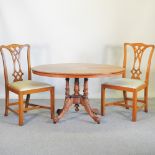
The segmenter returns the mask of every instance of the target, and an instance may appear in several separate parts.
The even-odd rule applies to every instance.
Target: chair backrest
[[[143,69],[143,73],[145,74],[144,78],[145,77],[144,81],[148,84],[149,82],[149,77],[151,61],[154,50],[154,45],[141,43],[124,43],[124,59],[123,66],[125,69],[125,73],[124,71],[123,77],[126,77],[127,68],[127,64],[130,63],[131,68],[130,72],[131,76],[131,79],[137,79],[141,80],[142,72],[141,68],[143,61],[146,64],[145,71]],[[133,58],[133,64],[132,61],[128,60],[128,52],[131,52],[132,50]],[[147,53],[146,55],[144,54]],[[147,59],[146,57],[147,54]],[[130,51],[129,49],[130,47]]]
[[[7,87],[10,82],[22,81],[23,79],[24,73],[26,77],[27,75],[27,79],[30,80],[31,80],[31,72],[30,55],[30,45],[26,44],[22,45],[16,44],[13,44],[9,45],[4,45],[0,46],[0,50],[2,58],[4,70],[5,85],[6,85]],[[27,73],[26,74],[23,70],[22,62],[21,57],[22,59],[22,54],[23,54],[26,60],[26,64],[23,65],[25,65],[27,69]],[[12,78],[10,81],[9,76],[13,77]],[[6,60],[8,60],[7,57],[10,57],[9,61]],[[9,69],[11,70],[9,74],[8,68]]]

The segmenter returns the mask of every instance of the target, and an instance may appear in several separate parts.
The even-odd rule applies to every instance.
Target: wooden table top
[[[125,70],[121,67],[112,65],[99,64],[95,64],[79,63],[63,63],[61,64],[50,64],[37,66],[32,68],[32,72],[35,74],[42,76],[54,77],[65,78],[92,78],[114,76],[118,74],[120,74]]]

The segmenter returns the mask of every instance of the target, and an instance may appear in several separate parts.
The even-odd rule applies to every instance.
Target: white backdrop
[[[155,0],[0,0],[0,44],[21,43],[29,43],[31,46],[31,58],[32,66],[43,64],[52,63],[85,62],[83,63],[98,63],[122,65],[123,50],[122,48],[124,42],[136,42],[155,43]],[[65,83],[63,79],[50,78],[46,78],[35,76],[33,76],[33,79],[46,81],[54,85],[56,89],[56,98],[64,98],[64,89]],[[100,86],[104,79],[89,79],[89,92],[90,98],[100,98]],[[151,97],[155,96],[155,56],[154,54],[151,68],[149,96]],[[0,58],[0,98],[4,98],[4,85],[2,65],[2,62]],[[48,94],[43,94],[39,95],[34,95],[34,98],[44,98],[48,97]],[[120,97],[120,94],[116,93],[117,92],[111,93],[108,92],[107,96]],[[71,85],[73,88],[73,81],[71,81]],[[12,97],[16,97],[13,94]]]

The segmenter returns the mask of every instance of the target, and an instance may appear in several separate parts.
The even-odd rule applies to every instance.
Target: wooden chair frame
[[[28,76],[28,80],[31,80],[32,78],[31,72],[30,55],[30,45],[26,44],[23,45],[15,44],[5,46],[5,45],[0,46],[0,50],[2,58],[4,70],[5,88],[5,116],[8,116],[8,111],[11,111],[18,115],[19,120],[19,124],[20,126],[23,125],[24,121],[24,112],[26,112],[30,110],[39,109],[41,108],[50,109],[51,113],[51,119],[55,118],[54,117],[55,107],[54,108],[55,103],[54,98],[55,94],[55,90],[53,86],[45,88],[41,88],[23,91],[18,91],[18,90],[13,88],[9,85],[10,83],[8,79],[8,74],[6,62],[4,53],[3,49],[7,49],[10,53],[12,57],[13,65],[14,65],[13,67],[14,71],[12,75],[14,78],[13,82],[22,81],[23,81],[22,77],[24,74],[21,67],[20,59],[20,55],[21,51],[23,48],[27,48],[27,58]],[[45,91],[49,91],[50,93],[50,106],[44,106],[30,103],[30,94],[45,92]],[[10,91],[18,95],[18,102],[12,102],[12,104],[9,100],[9,93]],[[18,105],[18,109],[17,110],[10,108],[15,105]],[[16,69],[16,65],[18,65],[19,69],[19,70]],[[26,99],[25,101],[23,97],[25,95],[26,95]],[[25,103],[25,108],[24,106]]]
[[[131,79],[140,79],[140,76],[142,73],[140,69],[141,61],[143,54],[147,48],[150,48],[150,52],[148,60],[148,63],[146,71],[144,84],[140,86],[137,88],[131,88],[113,85],[107,84],[106,83],[101,85],[101,115],[104,116],[105,114],[105,106],[121,106],[126,107],[126,109],[132,108],[132,121],[135,122],[137,117],[137,110],[144,108],[144,112],[148,112],[148,92],[149,78],[151,61],[154,50],[154,45],[148,45],[141,43],[125,43],[124,46],[124,55],[123,68],[125,68],[125,70],[123,74],[122,73],[122,78],[126,78],[127,57],[127,50],[128,46],[132,47],[134,52],[134,63],[132,68],[131,73],[132,74]],[[124,100],[122,101],[108,102],[110,103],[105,102],[105,90],[106,88],[111,89],[123,91],[123,96]],[[144,99],[142,100],[138,99],[137,96],[138,92],[142,90],[144,90]],[[131,98],[127,97],[127,92],[131,92],[133,95],[133,97]],[[138,60],[139,66],[137,70],[135,67],[136,63]],[[132,101],[133,102],[132,105],[128,105],[128,101]],[[137,106],[137,102],[142,103],[142,105],[141,106]]]

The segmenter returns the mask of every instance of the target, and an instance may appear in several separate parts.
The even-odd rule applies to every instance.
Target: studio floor
[[[4,100],[0,100],[0,155],[154,155],[155,153],[155,98],[149,100],[149,113],[144,113],[143,111],[139,111],[137,117],[137,122],[131,122],[131,109],[127,110],[121,107],[107,107],[106,116],[101,117],[101,124],[96,124],[86,113],[81,106],[79,112],[75,112],[74,107],[71,108],[71,109],[59,123],[53,124],[50,118],[50,114],[48,110],[37,110],[25,113],[25,123],[23,127],[18,126],[18,120],[16,115],[10,112],[8,117],[4,117]],[[92,107],[96,108],[100,108],[100,100],[93,100],[92,98],[91,103]],[[63,100],[56,100],[56,108],[61,108],[63,104]],[[48,104],[49,100],[33,100],[33,102]]]

